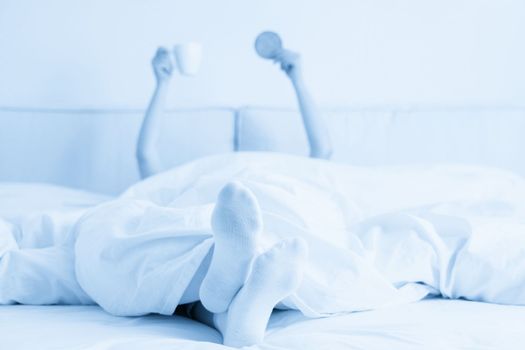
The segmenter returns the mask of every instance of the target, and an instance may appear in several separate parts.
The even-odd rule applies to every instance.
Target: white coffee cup
[[[197,42],[188,42],[190,43],[178,44],[174,46],[174,53],[178,68],[181,74],[189,76],[193,76],[197,74],[200,68],[202,57],[202,45]]]

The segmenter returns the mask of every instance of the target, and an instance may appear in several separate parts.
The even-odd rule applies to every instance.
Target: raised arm
[[[173,70],[173,66],[169,56],[169,52],[164,48],[159,48],[156,53],[152,61],[153,70],[156,78],[156,86],[144,118],[137,143],[136,156],[141,177],[142,179],[158,173],[163,170],[158,151],[157,146],[160,128],[160,124],[164,111],[169,83]]]
[[[310,147],[310,157],[316,158],[329,159],[332,153],[332,146],[327,125],[314,100],[308,90],[304,82],[302,74],[301,59],[299,54],[284,49],[275,57],[275,61],[280,63],[282,69],[290,79],[295,90],[299,106]]]

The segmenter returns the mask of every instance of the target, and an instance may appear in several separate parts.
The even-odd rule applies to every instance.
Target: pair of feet
[[[212,217],[212,226],[215,242],[214,250],[209,269],[201,285],[199,294],[202,303],[207,310],[215,314],[215,323],[223,335],[223,344],[237,347],[255,344],[262,341],[270,315],[275,305],[291,294],[299,287],[302,277],[302,270],[307,254],[306,242],[297,238],[282,241],[261,255],[256,253],[263,226],[260,207],[252,192],[238,182],[231,182],[223,188],[219,195]]]

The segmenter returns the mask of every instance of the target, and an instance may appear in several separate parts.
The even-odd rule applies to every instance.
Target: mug
[[[181,74],[189,76],[193,76],[197,74],[199,70],[202,58],[202,44],[195,42],[188,42],[190,43],[178,44],[174,46],[174,52],[176,63]]]

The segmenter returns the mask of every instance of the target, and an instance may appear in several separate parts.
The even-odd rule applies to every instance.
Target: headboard
[[[525,160],[522,153],[525,148],[525,108],[374,108],[364,107],[325,110],[334,146],[333,160],[358,165],[385,165],[442,162],[458,162],[502,167],[525,175]],[[143,114],[141,110],[49,110],[0,108],[0,181],[35,182],[46,182],[115,195],[139,179],[135,159],[135,144]],[[205,108],[168,111],[163,126],[159,146],[165,166],[170,167],[205,155],[236,151],[277,151],[306,155],[309,150],[299,114],[293,110],[269,108],[245,107],[241,108]]]
[[[328,120],[334,148],[332,160],[359,165],[400,165],[404,164],[446,162],[478,164],[506,168],[525,175],[525,109],[521,108],[443,108],[343,108],[323,111]],[[307,142],[299,114],[294,111],[259,108],[246,108],[239,110],[237,121],[237,147],[241,150],[280,151],[307,155]]]
[[[133,110],[4,110],[0,110],[0,181],[46,182],[108,194],[118,194],[140,179],[135,157],[136,142],[144,111]],[[163,162],[169,167],[210,154],[234,151],[234,111],[227,108],[204,108],[190,110],[168,111],[164,119],[159,144]]]

